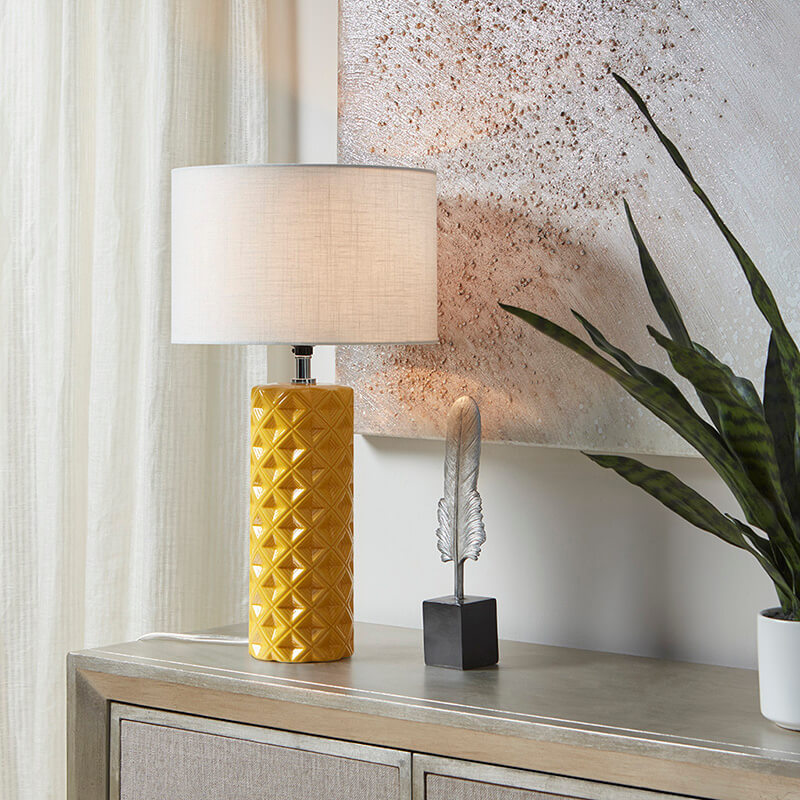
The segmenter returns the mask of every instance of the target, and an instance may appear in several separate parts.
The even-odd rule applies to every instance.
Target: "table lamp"
[[[257,659],[287,662],[330,661],[353,654],[353,392],[348,386],[316,384],[310,369],[314,344],[417,343],[437,340],[436,174],[428,170],[374,166],[328,165],[224,165],[180,168],[172,171],[172,342],[179,343],[291,344],[295,354],[295,376],[291,383],[253,387],[251,395],[251,433],[249,653]]]

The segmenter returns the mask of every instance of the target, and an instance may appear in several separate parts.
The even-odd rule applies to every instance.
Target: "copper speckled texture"
[[[797,67],[800,13],[794,0],[745,0],[741,2],[679,2],[419,0],[340,0],[339,161],[436,168],[439,182],[439,345],[340,348],[337,354],[338,379],[356,389],[356,431],[369,434],[420,437],[441,437],[449,404],[468,392],[480,403],[485,438],[602,451],[674,454],[693,452],[675,435],[626,396],[610,380],[496,307],[498,299],[536,310],[579,332],[569,309],[576,308],[639,360],[663,368],[666,362],[648,338],[644,325],[658,322],[647,298],[621,206],[627,196],[645,237],[682,309],[693,336],[758,383],[767,345],[766,328],[751,302],[747,285],[721,239],[656,140],[608,73],[614,68],[639,87],[667,132],[678,142],[696,175],[770,281],[791,330],[800,334],[800,200],[800,71]]]

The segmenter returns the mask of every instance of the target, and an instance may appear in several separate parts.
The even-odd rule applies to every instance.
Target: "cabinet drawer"
[[[648,790],[570,778],[529,771],[436,757],[413,755],[414,800],[693,800],[685,796],[670,795]]]
[[[114,704],[111,711],[110,762],[110,800],[302,800],[407,800],[410,794],[411,766],[408,753],[204,718]]]

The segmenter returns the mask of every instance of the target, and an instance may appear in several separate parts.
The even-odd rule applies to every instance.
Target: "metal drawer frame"
[[[411,797],[412,785],[412,768],[411,753],[404,751],[297,733],[270,728],[111,702],[110,708],[109,751],[109,800],[119,800],[120,791],[121,725],[122,721],[131,721],[232,738],[359,761],[396,767],[399,773],[399,797],[403,800]]]

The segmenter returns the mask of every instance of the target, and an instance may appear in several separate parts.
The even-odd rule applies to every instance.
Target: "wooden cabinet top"
[[[757,673],[753,671],[506,641],[501,642],[499,666],[466,672],[424,666],[421,635],[419,630],[358,623],[355,656],[339,662],[294,665],[256,661],[248,655],[246,646],[155,640],[114,645],[71,654],[71,665],[78,670],[192,686],[198,689],[286,701],[297,704],[456,729],[654,758],[800,779],[800,734],[781,730],[759,714]],[[245,636],[244,625],[220,630]]]

